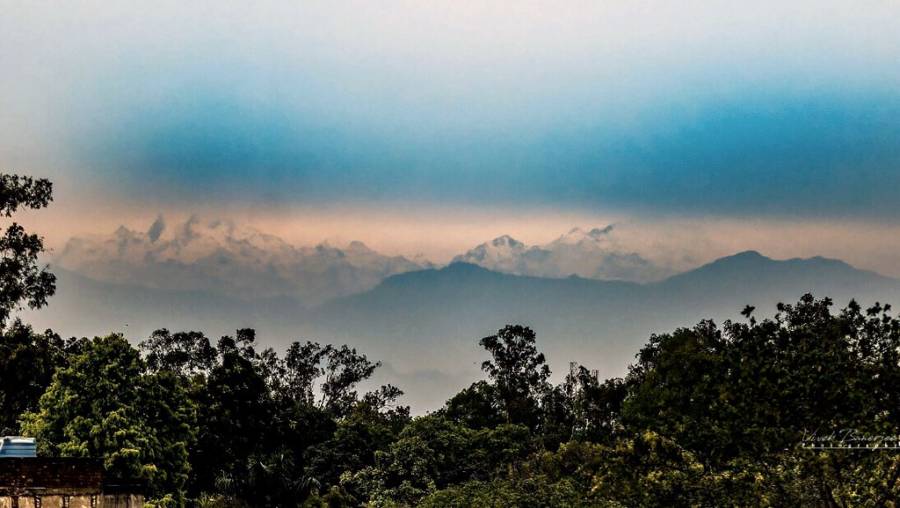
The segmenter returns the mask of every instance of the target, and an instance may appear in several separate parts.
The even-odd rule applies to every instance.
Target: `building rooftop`
[[[0,459],[7,458],[34,458],[37,456],[36,451],[36,444],[34,438],[14,436],[5,436],[0,439]]]

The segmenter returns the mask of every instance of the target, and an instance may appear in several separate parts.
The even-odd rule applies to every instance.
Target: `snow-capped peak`
[[[517,256],[526,250],[525,244],[515,239],[508,235],[503,235],[494,239],[489,242],[483,243],[471,249],[465,253],[454,258],[452,262],[463,262],[483,265],[501,263],[506,259]]]
[[[549,244],[566,245],[576,245],[584,242],[597,243],[609,240],[614,227],[613,225],[609,225],[602,228],[594,228],[586,231],[578,227],[573,228],[567,233],[561,236]]]
[[[193,216],[182,223],[170,227],[161,215],[143,232],[120,226],[113,235],[70,239],[56,260],[59,266],[102,281],[178,290],[201,290],[241,297],[294,296],[306,301],[317,301],[369,289],[388,276],[425,267],[401,256],[384,256],[355,240],[345,248],[334,247],[325,242],[314,247],[296,247],[273,235],[223,220],[206,220]]]
[[[524,244],[508,235],[503,235],[498,237],[491,241],[491,245],[496,248],[501,249],[519,249],[525,246]]]
[[[508,273],[546,277],[566,277],[575,275],[587,278],[644,281],[657,279],[668,274],[636,253],[621,247],[613,235],[613,224],[601,228],[597,227],[587,230],[576,227],[545,245],[529,246],[506,235],[501,236],[489,242],[481,244],[463,254],[455,257],[453,261],[473,263],[489,269]]]

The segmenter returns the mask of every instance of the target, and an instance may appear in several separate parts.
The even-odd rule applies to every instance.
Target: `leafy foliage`
[[[19,323],[9,329],[3,346],[10,354],[0,373],[33,390],[19,399],[2,391],[9,408],[24,408],[22,431],[38,437],[44,455],[102,456],[112,476],[143,479],[156,503],[237,506],[709,506],[721,505],[810,506],[890,505],[900,494],[900,458],[886,451],[815,450],[799,446],[806,436],[849,429],[872,435],[896,435],[900,370],[900,321],[882,304],[863,311],[855,302],[835,314],[830,301],[805,296],[795,305],[780,305],[774,317],[757,321],[748,310],[746,322],[710,323],[651,337],[624,378],[600,381],[596,373],[574,363],[561,383],[554,387],[532,331],[510,326],[482,342],[491,358],[484,363],[488,378],[461,391],[433,414],[410,418],[409,409],[395,404],[402,392],[389,385],[361,394],[358,387],[379,366],[351,348],[297,342],[282,357],[270,349],[259,350],[252,329],[221,338],[214,347],[202,333],[157,331],[137,349],[120,336],[63,341],[51,333],[38,335]],[[28,379],[9,377],[22,361],[40,366]],[[46,389],[36,405],[28,402],[44,385]]]
[[[27,233],[23,227],[15,221],[3,228],[0,237],[0,331],[4,328],[12,312],[20,307],[23,302],[32,308],[39,308],[46,304],[47,300],[55,291],[55,276],[44,267],[39,266],[38,257],[43,251],[43,239],[39,235]],[[0,216],[8,218],[22,208],[39,209],[47,206],[52,199],[52,184],[47,180],[0,173]]]
[[[54,373],[59,366],[64,366],[67,362],[67,343],[50,330],[42,334],[35,333],[31,328],[17,320],[10,327],[0,332],[0,400],[0,434],[5,435],[13,434],[18,426],[17,420],[21,414],[37,409],[39,399],[50,384]]]
[[[493,382],[498,396],[502,404],[507,423],[525,424],[534,429],[539,423],[539,398],[546,391],[550,370],[546,364],[544,355],[537,350],[535,333],[529,328],[517,325],[509,325],[499,330],[497,334],[481,339],[480,345],[488,351],[492,358],[482,363],[482,368]]]
[[[82,350],[69,358],[69,365],[57,371],[51,384],[41,398],[38,411],[23,414],[23,432],[38,438],[40,449],[43,454],[82,457],[103,457],[106,469],[113,477],[128,481],[138,479],[146,481],[151,496],[164,497],[167,493],[181,499],[190,468],[187,451],[196,429],[195,409],[180,381],[167,373],[148,373],[137,351],[119,334],[86,341]]]

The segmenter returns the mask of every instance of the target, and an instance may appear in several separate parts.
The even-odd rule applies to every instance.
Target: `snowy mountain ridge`
[[[659,280],[671,274],[669,270],[659,267],[640,255],[621,246],[614,236],[614,225],[609,225],[603,228],[594,228],[587,231],[577,227],[547,244],[529,246],[507,235],[500,236],[489,242],[481,244],[454,258],[453,262],[471,263],[492,270],[517,275],[526,275],[539,277],[560,278],[575,275],[583,278],[643,282]]]

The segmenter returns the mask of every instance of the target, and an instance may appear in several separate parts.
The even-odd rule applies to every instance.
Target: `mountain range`
[[[222,290],[227,271],[207,270],[207,287],[186,288],[160,280],[152,287],[142,280],[157,272],[106,280],[91,271],[95,264],[77,263],[53,267],[59,278],[58,292],[46,309],[25,313],[25,319],[39,327],[51,327],[65,335],[90,335],[119,331],[138,341],[158,327],[202,330],[214,337],[241,327],[255,327],[263,343],[279,348],[296,339],[351,344],[385,364],[375,382],[391,381],[407,391],[407,401],[420,411],[435,408],[478,373],[483,354],[476,342],[509,322],[533,326],[555,372],[564,372],[572,360],[599,370],[602,376],[620,375],[650,335],[697,323],[701,319],[738,319],[745,305],[757,306],[757,316],[771,316],[776,303],[796,301],[803,293],[832,297],[839,306],[856,297],[861,303],[900,302],[900,281],[826,258],[775,260],[753,251],[742,252],[661,280],[641,283],[624,280],[600,280],[580,276],[556,277],[511,274],[513,264],[496,264],[519,255],[499,256],[507,250],[525,254],[530,250],[505,236],[501,243],[472,251],[486,253],[480,262],[498,268],[494,270],[460,260],[443,267],[411,267],[412,261],[366,253],[369,261],[386,272],[399,271],[356,292],[342,285],[343,295],[315,299],[312,305],[307,292],[241,292],[239,278],[229,290]],[[137,262],[129,256],[150,256],[151,265],[186,264],[189,259],[203,260],[206,267],[222,252],[184,238],[194,233],[179,232],[167,238],[148,230],[142,234],[119,232],[124,245],[117,270],[99,271],[104,278]],[[352,245],[349,251],[313,259],[340,260],[338,266],[362,266]],[[283,250],[282,244],[266,238],[248,238],[240,251],[252,259],[254,248],[267,241]],[[601,231],[574,232],[588,237],[606,234]],[[289,249],[279,251],[288,258],[298,255]],[[279,266],[272,257],[260,265]],[[363,271],[376,277],[379,271],[367,267]],[[316,256],[314,248],[300,253]]]
[[[144,232],[120,226],[113,234],[71,238],[52,262],[55,266],[101,282],[155,289],[208,292],[219,296],[248,300],[283,297],[293,298],[308,307],[371,289],[388,276],[435,267],[424,259],[382,255],[356,240],[344,246],[333,246],[326,242],[310,247],[296,247],[278,237],[222,220],[205,220],[195,217],[170,226],[161,215]],[[507,235],[479,245],[455,257],[452,261],[474,264],[498,272],[539,277],[560,278],[572,275],[600,280],[655,281],[671,274],[671,270],[656,265],[640,255],[621,246],[611,226],[586,230],[575,228],[547,244],[530,246]]]
[[[330,302],[318,310],[315,321],[319,335],[339,333],[340,340],[355,340],[376,354],[403,365],[426,365],[443,373],[451,373],[465,363],[473,374],[484,357],[475,342],[507,323],[529,324],[537,331],[541,347],[556,372],[564,372],[568,363],[574,361],[598,369],[603,376],[621,375],[651,335],[695,324],[702,319],[742,319],[740,312],[747,304],[757,307],[757,316],[772,316],[778,302],[794,302],[807,291],[819,297],[831,297],[840,307],[855,298],[865,305],[877,302],[900,302],[900,281],[858,269],[840,261],[822,258],[774,260],[751,250],[721,259],[688,272],[649,285],[619,281],[602,281],[573,277],[558,279],[508,275],[465,263],[393,276],[369,292]]]
[[[661,279],[672,273],[668,270],[655,265],[637,253],[623,248],[615,239],[613,224],[602,228],[596,228],[586,231],[576,227],[567,233],[544,245],[529,246],[506,235],[482,244],[454,258],[452,262],[463,262],[478,265],[491,270],[518,275],[556,278],[577,275],[581,277],[604,280],[623,280],[644,282]]]
[[[195,217],[169,228],[160,215],[146,231],[136,231],[121,226],[109,236],[82,237],[70,239],[54,261],[56,266],[98,281],[154,289],[207,292],[219,296],[248,300],[284,297],[294,298],[305,305],[315,305],[331,299],[368,290],[390,275],[431,267],[430,263],[413,261],[401,256],[388,256],[377,253],[358,240],[341,248],[324,243],[311,247],[295,247],[278,237],[222,220],[205,221]]]

